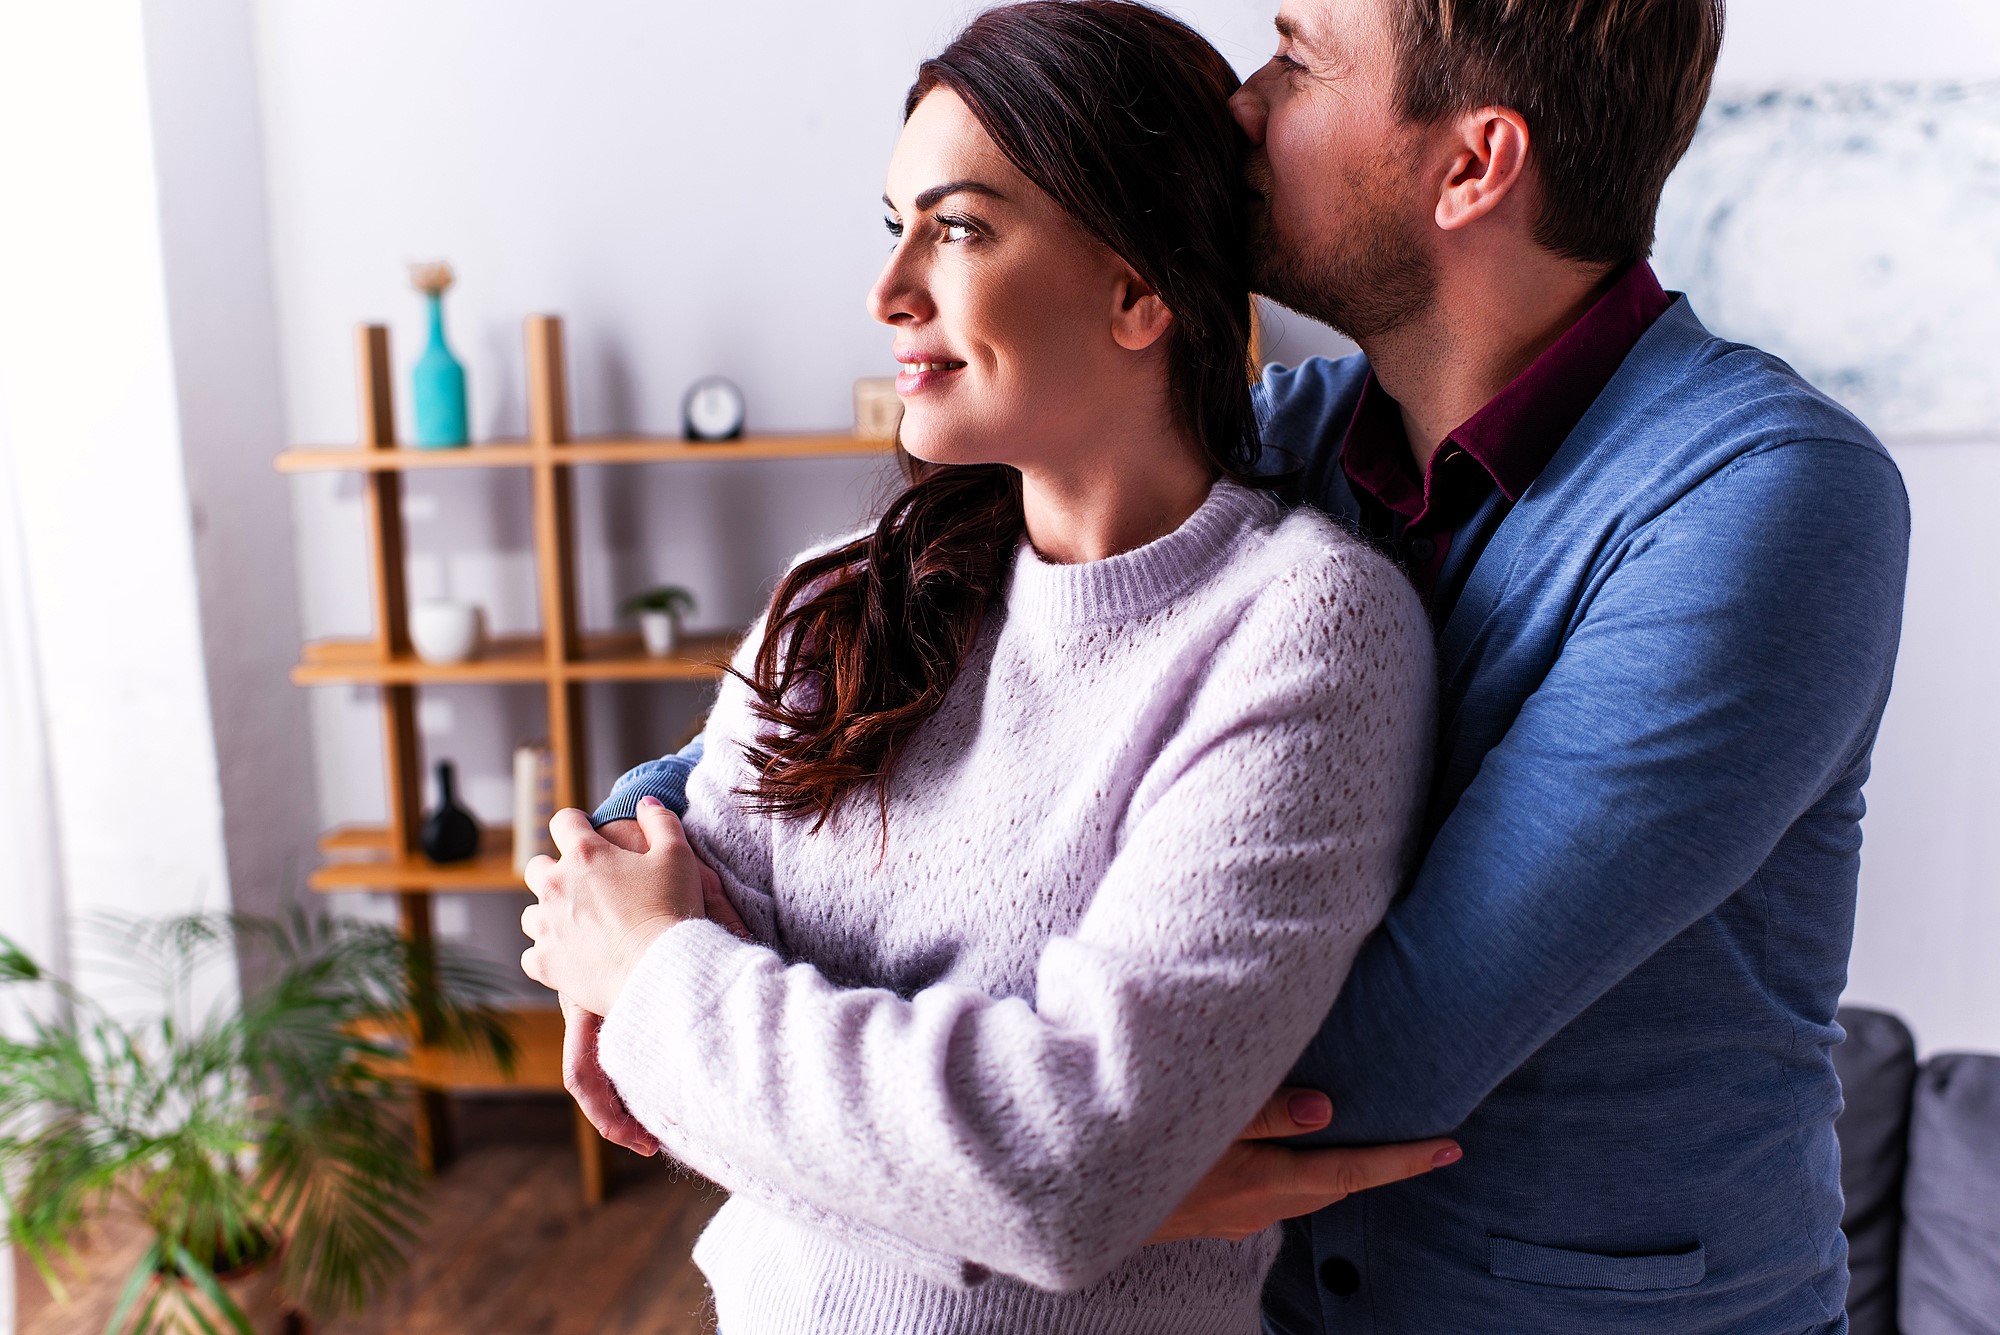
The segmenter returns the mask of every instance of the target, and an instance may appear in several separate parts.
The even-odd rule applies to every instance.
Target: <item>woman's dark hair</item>
[[[981,14],[938,56],[923,63],[905,101],[906,120],[925,96],[941,87],[957,94],[1015,167],[1150,285],[1173,315],[1165,345],[1171,407],[1198,438],[1217,473],[1248,481],[1260,454],[1249,384],[1251,330],[1241,136],[1225,104],[1240,82],[1222,56],[1192,29],[1151,7],[1128,0],[1027,0]],[[1007,575],[1024,524],[1019,473],[1002,465],[929,465],[904,455],[908,484],[871,533],[798,564],[777,588],[752,677],[753,710],[776,730],[748,747],[758,778],[745,795],[762,811],[824,820],[852,787],[873,781],[886,811],[889,778],[901,748],[919,725],[940,707]]]

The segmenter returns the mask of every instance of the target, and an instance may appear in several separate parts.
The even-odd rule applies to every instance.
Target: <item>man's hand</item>
[[[599,1063],[596,1045],[603,1019],[565,998],[561,1003],[566,1025],[563,1049],[563,1083],[589,1121],[605,1139],[649,1158],[660,1151],[660,1144],[631,1113]]]
[[[1150,1239],[1151,1244],[1206,1237],[1234,1241],[1252,1236],[1280,1220],[1313,1213],[1356,1192],[1410,1178],[1457,1161],[1463,1155],[1459,1145],[1446,1138],[1405,1144],[1351,1148],[1295,1149],[1258,1143],[1316,1131],[1331,1122],[1332,1105],[1323,1093],[1282,1087]]]

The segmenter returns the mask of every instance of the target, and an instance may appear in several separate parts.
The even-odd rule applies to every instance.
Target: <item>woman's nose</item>
[[[1261,82],[1271,67],[1268,63],[1241,85],[1229,100],[1229,109],[1240,127],[1253,146],[1261,147],[1264,142],[1269,109],[1261,88]]]
[[[889,260],[868,294],[867,305],[870,316],[878,322],[892,326],[925,318],[925,298],[920,284],[912,273],[903,248],[899,246]]]

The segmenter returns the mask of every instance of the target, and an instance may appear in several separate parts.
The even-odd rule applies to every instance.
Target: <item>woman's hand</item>
[[[564,997],[561,1002],[566,1027],[563,1049],[563,1082],[584,1114],[604,1139],[646,1157],[656,1154],[662,1149],[657,1139],[632,1114],[599,1062],[596,1043],[603,1019]]]
[[[560,999],[566,1027],[563,1051],[563,1083],[593,1126],[607,1140],[647,1157],[658,1153],[661,1147],[658,1141],[633,1115],[602,1068],[597,1052],[597,1040],[602,1018],[566,996]],[[744,940],[753,939],[723,891],[717,873],[698,861],[706,916]],[[649,839],[636,820],[621,819],[607,823],[597,835],[627,853],[645,855],[650,849]]]
[[[679,820],[656,799],[647,796],[639,802],[638,822],[647,844],[644,852],[628,852],[593,831],[586,813],[571,807],[558,812],[549,824],[561,859],[540,855],[529,862],[524,877],[539,901],[523,910],[522,928],[534,943],[521,955],[524,972],[590,1013],[607,1015],[646,949],[664,931],[682,920],[704,917],[703,867],[687,844]]]
[[[733,904],[724,893],[719,875],[697,857],[697,864],[701,875],[704,915],[742,940],[755,943],[756,939]],[[636,819],[620,818],[606,823],[596,831],[599,836],[627,851],[644,854],[648,848],[648,842]]]

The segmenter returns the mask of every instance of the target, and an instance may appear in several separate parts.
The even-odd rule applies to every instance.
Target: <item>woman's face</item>
[[[1132,271],[1015,168],[956,94],[942,87],[925,96],[907,121],[889,167],[885,197],[895,249],[869,297],[870,314],[893,328],[898,390],[905,406],[901,442],[917,458],[943,463],[1002,462],[1024,467],[1055,462],[1049,454],[1077,449],[1109,405],[1125,397],[1117,383],[1135,375],[1137,349],[1122,346],[1115,335],[1137,280]]]

